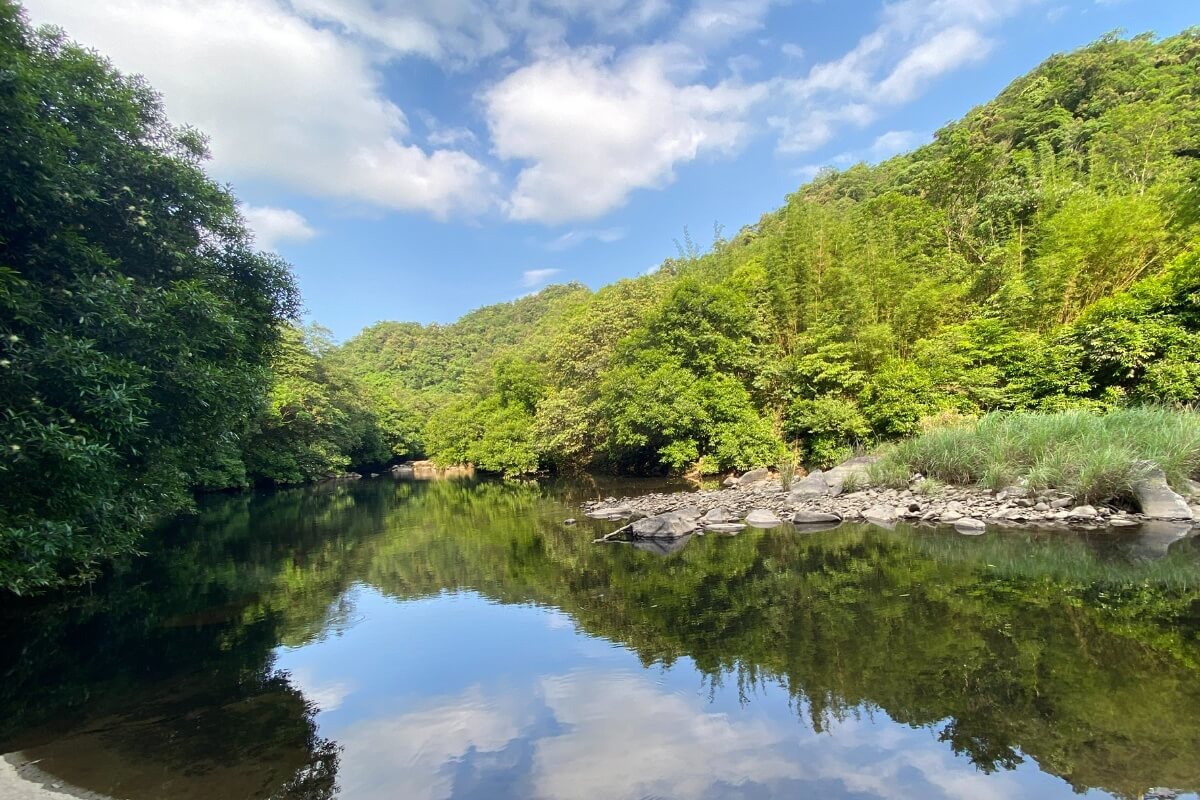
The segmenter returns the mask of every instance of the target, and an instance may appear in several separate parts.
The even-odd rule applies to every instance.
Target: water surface
[[[1168,528],[1081,536],[1005,531],[972,538],[945,531],[847,525],[813,534],[786,528],[690,539],[674,550],[590,543],[615,525],[582,520],[578,503],[629,488],[602,485],[379,480],[217,500],[153,538],[146,554],[91,590],[37,605],[7,604],[0,614],[0,750],[14,764],[34,762],[40,778],[119,798],[398,798],[406,800],[537,798],[1018,798],[1171,796],[1200,789],[1200,544]]]

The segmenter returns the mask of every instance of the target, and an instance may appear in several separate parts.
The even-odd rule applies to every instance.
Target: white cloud
[[[274,0],[113,0],[85,4],[72,0],[29,0],[27,6],[34,21],[60,24],[74,38],[105,53],[123,70],[142,73],[163,93],[168,114],[174,122],[194,124],[211,136],[212,168],[220,177],[267,179],[311,195],[339,198],[395,210],[425,210],[442,217],[458,209],[477,210],[487,203],[493,181],[489,171],[471,156],[456,150],[425,151],[405,141],[408,131],[404,113],[383,94],[377,62],[369,51],[327,27],[319,27],[291,13]]]
[[[551,268],[545,269],[534,269],[523,271],[521,285],[525,287],[533,287],[538,286],[546,282],[556,275],[560,273],[561,269]]]
[[[307,241],[315,236],[316,232],[302,215],[291,209],[245,205],[242,212],[250,229],[254,232],[258,247],[265,250],[274,250],[279,243],[289,241]]]
[[[803,58],[805,54],[804,48],[797,44],[793,43],[784,43],[780,48],[783,55],[791,59],[799,60]]]
[[[313,704],[322,712],[332,712],[341,706],[347,696],[353,693],[353,688],[349,683],[342,681],[323,682],[318,679],[314,671],[308,666],[289,672],[290,682],[300,689],[306,700]]]
[[[837,58],[813,65],[803,78],[776,81],[776,90],[791,101],[785,112],[775,114],[768,122],[780,132],[778,150],[787,153],[808,152],[829,143],[845,126],[862,127],[876,120],[891,107],[914,100],[938,77],[985,58],[993,45],[981,29],[1014,13],[1030,0],[902,0],[884,5],[879,26],[859,39],[855,46]]]
[[[968,27],[956,26],[939,32],[910,51],[878,86],[878,92],[881,98],[890,103],[901,103],[909,101],[919,93],[928,81],[965,64],[980,60],[988,54],[991,44],[976,31]]]
[[[599,229],[577,229],[566,232],[545,245],[545,249],[555,252],[567,250],[590,240],[606,243],[616,242],[625,237],[627,231],[619,226]]]
[[[683,41],[709,47],[718,46],[764,27],[766,17],[774,0],[697,0],[680,24],[678,35]]]
[[[765,87],[726,82],[710,86],[702,84],[678,85],[672,78],[672,48],[642,48],[618,60],[596,50],[547,56],[511,74],[487,91],[483,97],[496,155],[531,162],[520,173],[507,207],[512,219],[555,222],[596,217],[625,203],[630,193],[638,188],[659,188],[673,181],[675,166],[707,153],[732,152],[746,136],[745,113],[764,96]]]

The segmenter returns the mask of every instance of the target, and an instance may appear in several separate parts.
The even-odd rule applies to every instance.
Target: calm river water
[[[0,753],[26,776],[48,786],[121,798],[376,798],[394,800],[677,798],[939,798],[1173,797],[1200,790],[1200,541],[1162,529],[1087,536],[1007,532],[968,537],[949,532],[851,525],[813,534],[785,528],[691,539],[675,552],[590,542],[615,526],[581,519],[580,501],[631,489],[628,485],[379,480],[219,499],[153,538],[146,554],[87,592],[35,605],[4,603],[0,620]]]

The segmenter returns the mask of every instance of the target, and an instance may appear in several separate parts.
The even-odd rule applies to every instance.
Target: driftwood
[[[633,523],[631,522],[607,534],[600,538],[594,539],[592,543],[604,543],[608,542],[618,535],[632,529]]]

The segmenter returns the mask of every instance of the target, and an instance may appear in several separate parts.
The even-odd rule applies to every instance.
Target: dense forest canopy
[[[442,463],[468,462],[497,473],[593,468],[641,472],[697,470],[708,473],[800,459],[812,465],[828,465],[859,443],[912,434],[937,415],[1011,409],[1107,408],[1129,403],[1191,404],[1200,385],[1200,263],[1200,29],[1168,38],[1108,36],[1077,52],[1053,57],[988,103],[939,131],[931,144],[878,165],[824,172],[788,198],[785,206],[700,255],[690,239],[656,273],[591,291],[576,285],[551,287],[532,297],[475,311],[450,326],[380,322],[328,354],[329,364],[359,382],[384,425],[385,444],[396,457],[427,455]]]
[[[147,521],[186,506],[215,452],[238,452],[268,386],[280,325],[295,314],[298,302],[289,269],[276,258],[255,252],[231,194],[204,175],[205,141],[197,132],[169,125],[157,95],[138,78],[129,78],[53,30],[32,31],[11,2],[0,0],[0,362],[0,587],[22,592],[88,573],[109,556],[130,550]]]

